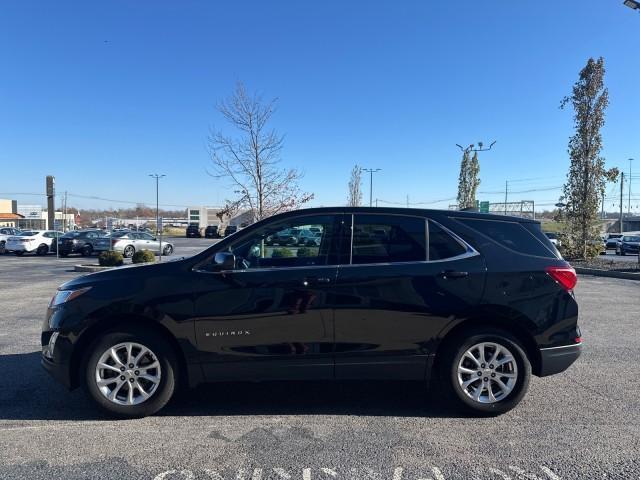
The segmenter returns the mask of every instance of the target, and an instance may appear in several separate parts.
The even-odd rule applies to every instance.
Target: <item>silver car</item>
[[[155,253],[161,250],[163,255],[167,256],[173,253],[174,247],[171,243],[163,241],[160,247],[160,241],[153,235],[145,232],[119,231],[111,235],[112,248],[116,251],[122,252],[123,256],[127,258],[132,257],[136,251],[149,250]]]

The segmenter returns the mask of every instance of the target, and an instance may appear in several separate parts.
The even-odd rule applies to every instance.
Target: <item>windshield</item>
[[[629,237],[624,237],[624,241],[627,242],[640,242],[640,236],[627,236]]]

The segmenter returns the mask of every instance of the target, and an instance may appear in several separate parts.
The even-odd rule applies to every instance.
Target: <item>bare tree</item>
[[[350,180],[348,184],[348,206],[360,206],[362,203],[363,194],[362,189],[362,167],[355,165],[352,170]]]
[[[231,216],[240,209],[248,209],[252,212],[253,220],[258,221],[275,214],[298,208],[313,198],[313,194],[300,192],[298,183],[303,174],[295,169],[285,169],[280,167],[280,156],[284,141],[284,137],[268,126],[277,104],[277,97],[265,103],[260,95],[247,93],[243,84],[239,81],[232,95],[218,104],[217,109],[228,123],[237,130],[237,136],[231,136],[220,130],[212,129],[209,136],[209,150],[214,169],[213,177],[230,179],[237,196],[233,199],[226,199],[224,208],[218,215],[221,219],[225,216]]]

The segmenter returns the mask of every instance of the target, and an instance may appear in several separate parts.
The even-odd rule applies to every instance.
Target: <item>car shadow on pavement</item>
[[[254,383],[242,382],[207,384],[194,389],[181,391],[174,400],[160,412],[158,416],[218,416],[241,415],[346,415],[369,416],[452,417],[466,417],[441,399],[436,387],[428,391],[423,383],[417,382],[353,381],[297,381],[293,382],[272,382]],[[40,365],[40,352],[0,355],[0,371],[4,372],[0,390],[0,420],[110,420],[109,416],[98,409],[80,388],[70,392],[47,374]]]

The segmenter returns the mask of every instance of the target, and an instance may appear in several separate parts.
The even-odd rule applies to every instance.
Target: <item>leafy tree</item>
[[[351,177],[348,186],[348,206],[360,206],[362,203],[363,194],[362,191],[362,167],[355,165],[351,172]]]
[[[477,189],[480,183],[479,174],[479,164],[477,152],[470,158],[469,153],[471,147],[464,150],[460,167],[458,191],[457,201],[459,210],[467,208],[474,208],[476,203],[476,197]]]
[[[570,157],[570,165],[561,200],[565,205],[563,212],[567,230],[565,245],[568,255],[584,258],[597,254],[595,248],[590,248],[591,242],[599,234],[598,215],[600,200],[604,194],[606,181],[615,181],[619,173],[617,168],[606,170],[604,166],[604,159],[600,154],[602,147],[601,129],[605,122],[605,111],[608,105],[608,91],[604,83],[605,68],[604,60],[601,56],[597,61],[591,58],[580,72],[578,81],[574,84],[572,94],[561,101],[561,109],[571,104],[574,110],[575,133],[570,139],[568,145],[568,153]]]
[[[253,220],[257,221],[278,213],[298,208],[313,198],[313,194],[301,192],[297,183],[303,175],[295,169],[284,169],[280,167],[280,154],[283,147],[284,137],[268,126],[276,107],[277,98],[265,102],[259,95],[247,93],[243,84],[239,81],[235,90],[231,96],[219,103],[217,108],[221,115],[237,132],[236,136],[229,135],[221,130],[212,130],[209,136],[209,150],[214,169],[214,177],[230,179],[237,197],[226,201],[223,209],[218,215],[221,219],[225,216],[230,216],[240,209],[247,209],[252,212]]]

